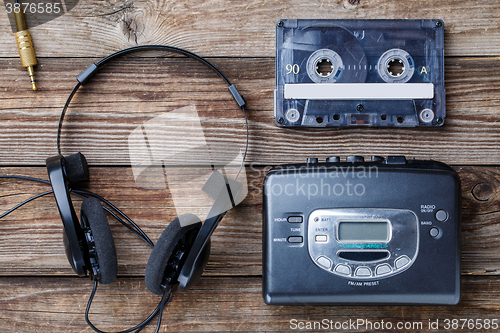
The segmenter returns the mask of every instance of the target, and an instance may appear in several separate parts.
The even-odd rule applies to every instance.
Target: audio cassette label
[[[313,127],[336,126],[440,126],[444,124],[445,113],[444,64],[444,30],[442,20],[312,20],[290,19],[278,21],[276,31],[276,67],[275,118],[278,126],[300,126]]]

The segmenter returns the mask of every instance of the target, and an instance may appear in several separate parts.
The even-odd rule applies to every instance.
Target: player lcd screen
[[[348,222],[339,222],[337,239],[340,241],[378,241],[385,242],[389,240],[389,223],[385,221],[386,222],[360,222],[350,221]]]

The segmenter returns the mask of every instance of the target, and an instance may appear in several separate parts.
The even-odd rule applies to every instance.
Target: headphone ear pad
[[[67,180],[72,184],[77,183],[83,181],[87,181],[89,178],[89,172],[88,165],[86,159],[84,155],[80,153],[76,153],[68,156],[64,158],[64,166]]]
[[[188,232],[193,231],[198,232],[202,224],[199,218],[192,214],[183,214],[171,222],[163,232],[156,243],[152,251],[147,264],[145,272],[145,282],[148,289],[153,293],[159,295],[163,295],[164,291],[161,286],[164,278],[166,268],[176,246]],[[180,272],[183,267],[178,267],[176,272]],[[186,226],[182,227],[179,220],[181,220]],[[192,244],[188,244],[187,249],[189,250]],[[193,242],[196,237],[192,237]]]
[[[117,276],[117,257],[114,242],[105,211],[99,200],[93,197],[91,197],[84,200],[81,207],[81,220],[86,219],[93,236],[95,245],[95,249],[97,256],[97,260],[100,272],[99,282],[102,284],[108,284],[114,281]]]

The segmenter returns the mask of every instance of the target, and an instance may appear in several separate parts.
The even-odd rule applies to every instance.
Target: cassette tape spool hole
[[[405,69],[404,65],[403,60],[398,58],[394,58],[389,61],[387,65],[388,74],[394,77],[398,77],[402,75],[404,73]]]
[[[414,73],[414,61],[409,53],[401,49],[390,49],[383,54],[379,59],[377,66],[378,73],[383,80],[388,83],[405,83],[409,81],[412,77]]]
[[[344,64],[339,54],[329,49],[319,49],[312,53],[310,57],[308,58],[306,66],[307,73],[309,77],[313,82],[318,83],[334,83],[338,81],[342,75],[344,68]]]
[[[317,74],[323,77],[326,77],[332,74],[334,67],[330,60],[326,58],[320,58],[316,65],[316,70]]]

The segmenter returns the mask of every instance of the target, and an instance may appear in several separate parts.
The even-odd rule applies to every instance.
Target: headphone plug
[[[31,35],[27,29],[23,9],[20,7],[17,13],[14,10],[14,15],[16,26],[17,31],[15,34],[22,66],[28,69],[32,87],[33,90],[37,90],[35,75],[33,66],[37,64],[35,53],[32,42]],[[18,3],[18,0],[15,1]]]

